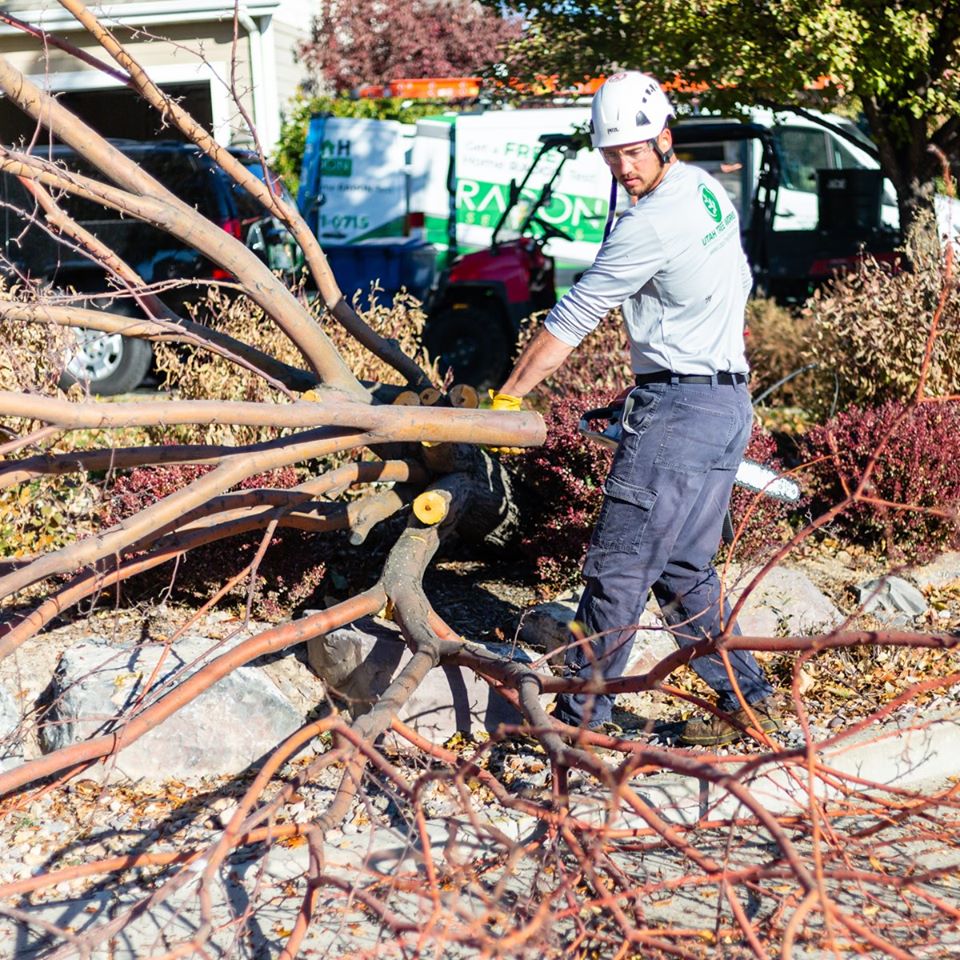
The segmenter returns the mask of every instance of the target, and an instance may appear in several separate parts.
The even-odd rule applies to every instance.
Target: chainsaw
[[[797,503],[801,497],[801,486],[793,479],[755,460],[743,459],[736,470],[735,484],[747,489],[786,503]],[[622,434],[621,416],[627,391],[607,406],[585,411],[580,418],[578,428],[581,435],[614,450],[619,444]],[[601,430],[594,430],[590,424],[599,420],[603,425]]]

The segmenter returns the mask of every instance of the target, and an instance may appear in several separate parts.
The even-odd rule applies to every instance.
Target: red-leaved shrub
[[[526,535],[521,544],[522,551],[532,560],[545,593],[567,588],[578,582],[581,563],[602,503],[602,485],[610,466],[611,452],[599,444],[580,435],[576,427],[584,409],[603,407],[612,398],[605,392],[556,399],[545,416],[548,432],[545,444],[525,455],[517,464],[526,492],[535,499],[527,511]],[[796,507],[761,496],[740,531],[735,548],[737,559],[752,558],[780,543],[785,520]],[[781,468],[773,438],[756,423],[746,456],[777,469]],[[730,508],[736,526],[744,518],[757,495],[736,487]]]
[[[802,497],[800,503],[787,503],[735,484],[731,497],[729,509],[736,536],[732,548],[734,557],[741,561],[757,561],[774,551],[784,540],[789,533],[789,517],[804,505],[806,498]],[[754,422],[750,440],[743,456],[779,472],[785,469],[777,454],[777,446],[774,437],[761,424]]]
[[[880,546],[897,559],[921,561],[957,542],[960,501],[960,403],[949,401],[908,406],[898,401],[889,401],[879,406],[868,408],[850,407],[827,423],[812,429],[802,438],[801,449],[806,459],[823,458],[812,465],[814,492],[823,508],[840,502],[846,497],[841,477],[851,491],[857,487],[869,463],[876,457],[876,464],[865,495],[906,509],[860,499],[838,517],[837,525],[851,540],[871,547]],[[877,448],[892,429],[892,435],[877,457]]]
[[[105,527],[110,527],[135,514],[171,494],[182,489],[199,477],[213,469],[212,465],[175,464],[167,466],[139,467],[117,477],[114,481],[107,502],[103,521]],[[295,468],[289,466],[248,477],[237,485],[236,489],[249,490],[263,487],[286,489],[296,485],[298,478]]]
[[[307,600],[321,581],[326,569],[324,549],[330,549],[329,540],[297,529],[279,529],[257,570],[254,615],[269,620],[281,619]],[[237,573],[254,558],[263,533],[256,531],[198,547],[182,558],[177,567],[175,582],[169,584],[169,569],[157,568],[137,582],[148,593],[158,589],[170,590],[173,597],[206,595],[218,587],[225,577]],[[139,467],[116,477],[105,503],[103,526],[110,527],[177,491],[214,468],[210,465],[177,464],[168,466]],[[234,489],[290,488],[298,482],[297,470],[288,466],[249,477]],[[245,596],[248,586],[246,581],[234,591],[234,599]]]
[[[109,528],[173,493],[184,488],[200,476],[212,469],[212,465],[176,464],[169,466],[138,467],[115,478],[104,505],[103,526]]]
[[[539,410],[549,407],[560,397],[573,397],[584,401],[584,407],[589,406],[589,398],[597,395],[614,396],[633,383],[634,376],[631,370],[629,342],[620,312],[617,308],[610,312],[569,356],[558,370],[535,389],[528,399],[530,405]],[[532,322],[520,332],[518,351],[542,328],[540,322]]]
[[[610,467],[611,453],[605,447],[582,436],[576,429],[583,410],[602,407],[612,399],[610,393],[593,393],[572,397],[563,397],[555,400],[546,414],[547,436],[545,444],[523,456],[517,463],[519,475],[531,503],[526,512],[525,535],[520,549],[534,563],[544,594],[569,587],[578,582],[581,562],[602,501],[602,483]]]

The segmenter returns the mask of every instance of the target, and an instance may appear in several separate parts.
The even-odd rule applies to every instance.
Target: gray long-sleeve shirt
[[[569,346],[576,346],[611,309],[621,305],[631,345],[632,370],[637,374],[669,370],[686,374],[712,374],[720,371],[747,372],[743,335],[745,305],[752,280],[741,246],[737,214],[723,188],[712,176],[695,167],[675,162],[652,193],[640,199],[619,221],[600,249],[593,265],[556,305],[544,322],[550,333]]]

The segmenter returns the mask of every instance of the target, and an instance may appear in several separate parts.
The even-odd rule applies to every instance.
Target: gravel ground
[[[342,825],[326,834],[325,870],[345,884],[374,882],[396,920],[419,926],[435,910],[447,921],[472,917],[493,935],[506,935],[520,917],[530,918],[556,885],[557,871],[569,859],[530,814],[495,803],[486,788],[470,781],[465,789],[480,818],[470,826],[456,788],[432,767],[389,754],[389,737],[383,747],[409,780],[424,775],[420,799],[435,870],[448,871],[441,904],[423,897],[427,859],[409,807],[380,779],[370,778]],[[248,783],[249,776],[187,783],[167,780],[105,786],[89,778],[76,779],[57,789],[31,791],[7,800],[0,823],[0,885],[27,879],[35,874],[142,851],[160,857],[206,848],[220,837]],[[834,808],[829,828],[847,838],[846,868],[903,878],[920,869],[937,870],[917,895],[898,895],[892,885],[833,883],[829,894],[857,915],[885,928],[910,956],[925,960],[960,954],[955,925],[936,924],[937,943],[930,942],[924,925],[937,919],[936,901],[955,904],[960,886],[960,845],[954,843],[955,799],[928,803],[920,816],[894,823],[881,803],[873,813],[845,819]],[[229,859],[210,890],[214,931],[205,956],[271,959],[281,950],[306,887],[307,845],[296,839],[244,847]],[[0,903],[0,956],[81,956],[68,938],[102,926],[155,895],[178,868],[143,864],[100,877],[69,879],[24,898],[7,896]],[[698,939],[681,941],[695,955],[730,958],[745,955],[728,906],[713,886],[673,886],[692,869],[688,857],[651,842],[646,819],[627,816],[622,805],[613,824],[623,833],[604,847],[612,865],[644,893],[644,921],[651,927],[700,931]],[[535,588],[517,568],[443,559],[431,570],[424,589],[449,625],[477,640],[512,639],[522,611],[536,601]],[[844,659],[831,662],[829,680],[840,693],[824,692],[825,670],[812,675],[815,686],[807,691],[815,737],[831,734],[837,716],[849,724],[860,708],[842,693],[859,684],[874,692],[859,707],[871,706],[928,664],[900,659],[890,662]],[[118,936],[105,939],[90,955],[97,960],[143,960],[189,938],[201,921],[193,879],[181,892],[151,906]],[[387,956],[392,933],[332,887],[327,887],[304,948],[304,956]],[[481,744],[451,744],[452,750],[475,751],[513,796],[544,804],[550,797],[549,770],[539,746],[509,741],[487,749]],[[31,641],[0,665],[0,679],[33,703],[63,647],[90,630],[78,621]],[[700,827],[691,838],[699,854],[744,867],[768,861],[775,851],[769,835],[746,823],[734,830]],[[622,699],[617,718],[628,732],[655,727],[654,743],[668,744],[679,721],[674,703],[656,692]],[[779,930],[803,897],[790,875],[765,882],[743,901],[753,921]],[[303,785],[274,819],[277,826],[312,820],[329,804],[343,771],[329,767]],[[609,816],[610,790],[582,776],[571,787],[575,834],[587,843]],[[111,619],[117,641],[168,635],[178,611],[156,608],[122,613]],[[960,595],[946,582],[927,591],[933,613],[919,628],[960,624]],[[809,561],[840,602],[861,574],[839,581],[837,557]],[[922,713],[960,715],[960,690],[955,686],[923,698]],[[450,958],[477,956],[476,951],[450,945],[437,932],[426,937],[423,949]],[[643,773],[631,783],[656,811],[663,800],[655,779]],[[917,721],[918,705],[910,703],[897,710],[876,733]],[[266,800],[312,758],[310,750],[287,765],[265,794]],[[592,935],[617,931],[610,912],[596,907],[588,920]],[[548,941],[559,946],[573,937],[575,914],[552,924]],[[56,924],[68,942],[59,954],[43,938],[44,924]],[[833,954],[802,940],[791,955],[805,960]],[[204,625],[210,635],[236,627],[231,617],[217,614]],[[795,722],[775,737],[787,749],[803,742]],[[802,831],[789,834],[803,858],[811,856],[810,835]],[[538,947],[507,949],[502,956],[548,956],[539,940]],[[881,956],[861,946],[838,948],[837,956]],[[534,845],[535,856],[510,861],[520,842]],[[822,930],[822,916],[813,913],[807,930],[816,938]],[[407,940],[409,956],[420,956],[415,938]],[[719,751],[733,761],[743,748]]]

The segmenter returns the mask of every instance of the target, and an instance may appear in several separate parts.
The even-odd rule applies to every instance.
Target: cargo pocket
[[[639,548],[657,496],[656,491],[630,484],[613,476],[608,476],[604,484],[604,499],[598,520],[592,536],[588,553],[588,563],[592,556],[610,553],[635,553]]]
[[[656,465],[687,473],[700,473],[723,466],[736,467],[739,457],[731,458],[728,449],[740,426],[737,408],[690,403],[678,400],[671,409],[664,434],[655,461]]]

